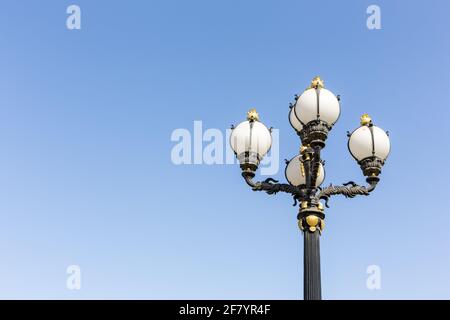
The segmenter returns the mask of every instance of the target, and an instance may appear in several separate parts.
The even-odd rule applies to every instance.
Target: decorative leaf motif
[[[325,200],[326,207],[328,207],[328,200],[330,196],[335,195],[342,195],[348,198],[353,198],[357,195],[369,195],[369,191],[366,187],[358,185],[352,181],[346,183],[341,186],[333,186],[331,183],[330,186],[323,189],[316,195],[317,199],[321,199]]]

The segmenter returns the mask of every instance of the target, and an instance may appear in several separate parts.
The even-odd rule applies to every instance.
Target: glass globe
[[[361,118],[361,126],[355,130],[351,134],[348,141],[348,147],[352,156],[358,161],[371,157],[375,157],[385,161],[389,154],[390,150],[390,141],[386,132],[382,129],[373,125],[369,115],[363,115]]]
[[[259,121],[259,117],[255,110],[253,109],[247,113],[247,121],[242,122],[232,130],[230,137],[230,143],[231,147],[237,156],[241,164],[246,163],[251,163],[257,166],[262,158],[266,155],[270,148],[272,143],[272,139],[270,131],[266,126]]]
[[[298,132],[299,132],[303,129],[303,125],[300,122],[295,115],[294,108],[293,106],[290,110],[289,115],[289,121],[292,127]]]
[[[285,170],[285,174],[286,178],[291,185],[295,186],[306,185],[306,175],[302,169],[301,156],[297,155],[289,161],[287,165]],[[323,182],[325,178],[325,173],[323,165],[319,163],[319,169],[315,187],[320,186]]]
[[[293,109],[296,118],[303,126],[314,120],[320,120],[331,126],[338,120],[340,113],[340,106],[338,98],[330,91],[324,88],[323,81],[320,77],[315,77],[312,81],[310,86],[297,100]]]

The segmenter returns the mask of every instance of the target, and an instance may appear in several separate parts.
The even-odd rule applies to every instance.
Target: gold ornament
[[[363,114],[360,118],[360,122],[362,126],[367,126],[371,124],[372,122],[372,121],[371,117],[367,114]]]
[[[310,147],[310,145],[302,145],[300,149],[300,155],[302,156],[301,158],[305,161],[310,160],[310,154],[308,153],[307,152]]]
[[[312,79],[311,83],[308,89],[314,88],[315,89],[320,88],[324,88],[324,81],[319,77],[321,76],[316,76],[316,77]]]
[[[319,222],[319,218],[317,216],[313,215],[310,215],[306,217],[306,221],[309,226],[312,227],[316,227]]]
[[[254,109],[250,109],[247,113],[247,120],[250,121],[259,121],[259,116],[256,110],[256,109],[252,108]]]
[[[321,219],[320,222],[320,230],[323,231],[325,227],[325,224],[324,219]]]

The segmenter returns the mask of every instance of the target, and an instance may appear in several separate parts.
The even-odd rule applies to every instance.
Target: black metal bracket
[[[369,183],[369,186],[361,186],[357,184],[352,181],[345,183],[341,186],[335,186],[331,184],[327,187],[321,190],[315,197],[320,200],[325,200],[325,206],[329,208],[328,201],[331,195],[342,195],[347,198],[353,198],[358,195],[363,195],[368,196],[375,188],[379,180],[380,179],[376,177],[372,177],[367,179]]]
[[[247,184],[251,187],[253,191],[264,191],[270,195],[276,194],[280,192],[288,193],[292,195],[294,200],[294,206],[296,206],[298,201],[305,201],[307,198],[307,192],[305,188],[298,187],[287,184],[281,184],[276,180],[272,178],[267,178],[266,180],[257,182],[253,181],[255,173],[249,170],[247,171],[243,171],[242,174]]]

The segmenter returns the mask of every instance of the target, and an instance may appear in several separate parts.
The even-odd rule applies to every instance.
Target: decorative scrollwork
[[[281,191],[282,192],[290,193],[294,195],[299,194],[300,190],[296,187],[289,184],[279,184],[277,180],[270,178],[267,179],[261,182],[256,182],[254,187],[251,188],[255,191],[264,191],[269,194],[275,194]]]
[[[341,186],[334,186],[331,184],[327,187],[322,189],[316,196],[317,199],[325,200],[325,206],[328,207],[328,201],[330,196],[335,195],[342,195],[348,198],[352,198],[358,195],[369,195],[370,191],[367,187],[358,185],[352,181],[346,183]]]
[[[299,133],[300,137],[301,137],[302,143],[306,145],[309,144],[314,145],[312,144],[320,145],[323,147],[325,146],[325,142],[327,138],[328,134],[332,127],[328,124],[320,120],[314,120],[307,123]]]
[[[298,201],[303,201],[306,197],[306,191],[305,189],[288,184],[279,184],[278,181],[272,178],[268,178],[261,182],[254,182],[252,179],[254,174],[250,174],[246,173],[242,173],[247,183],[251,186],[253,191],[264,191],[270,195],[276,194],[279,192],[283,192],[288,193],[292,195],[294,200],[294,206],[296,206]]]

